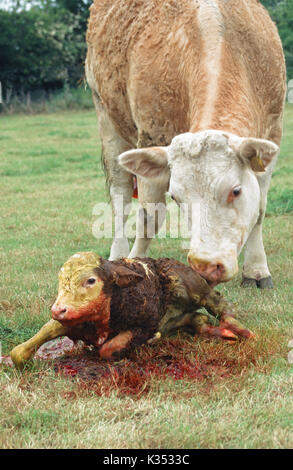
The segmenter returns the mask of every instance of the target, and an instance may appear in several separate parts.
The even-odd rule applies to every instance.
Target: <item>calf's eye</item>
[[[90,278],[87,280],[87,284],[90,285],[94,285],[96,283],[96,279],[94,278]]]

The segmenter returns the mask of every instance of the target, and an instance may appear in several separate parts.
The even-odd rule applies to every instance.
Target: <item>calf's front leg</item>
[[[17,346],[11,351],[10,355],[12,360],[16,367],[21,370],[25,365],[28,360],[32,358],[41,345],[49,341],[58,337],[66,335],[68,328],[63,326],[62,324],[55,320],[51,319],[50,321],[43,326],[37,334],[27,341]]]
[[[128,347],[133,339],[134,333],[129,330],[120,333],[110,340],[105,343],[104,343],[99,352],[100,357],[104,359],[111,359],[114,354],[120,353]]]

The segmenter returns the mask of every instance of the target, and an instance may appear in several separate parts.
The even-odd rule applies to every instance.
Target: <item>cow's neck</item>
[[[195,132],[210,129],[227,131],[244,137],[257,134],[261,125],[258,121],[258,117],[255,112],[260,104],[254,102],[251,78],[247,72],[247,67],[241,56],[237,54],[232,38],[228,34],[224,26],[225,22],[222,14],[223,6],[218,0],[212,0],[208,2],[199,2],[199,9],[197,15],[198,26],[202,36],[200,55],[201,59],[199,69],[198,64],[194,63],[194,69],[190,75],[188,86],[189,96],[189,115],[190,131]]]
[[[189,131],[196,132],[211,129],[219,130],[233,133],[241,137],[247,137],[251,136],[258,137],[263,131],[262,127],[263,123],[260,118],[262,113],[261,104],[256,102],[247,77],[245,72],[241,67],[229,70],[232,66],[228,60],[228,64],[220,66],[221,74],[207,74],[206,78],[200,86],[200,91],[201,101],[198,100],[198,89],[191,89],[189,124]],[[222,56],[226,50],[223,48]]]
[[[246,137],[253,136],[257,137],[260,131],[258,121],[258,117],[251,112],[251,108],[246,110],[243,105],[240,112],[238,103],[227,105],[218,103],[211,107],[210,106],[209,116],[201,117],[198,112],[197,112],[195,117],[190,119],[190,127],[189,131],[194,133],[196,132],[213,129],[232,133],[242,137]]]

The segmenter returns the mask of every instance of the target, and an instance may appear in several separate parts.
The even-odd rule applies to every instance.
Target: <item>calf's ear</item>
[[[237,149],[237,153],[241,159],[247,162],[251,167],[253,171],[258,172],[264,172],[266,168],[277,155],[279,151],[279,147],[274,143],[270,141],[262,139],[252,138],[245,138],[240,140],[241,141]]]
[[[138,282],[142,281],[144,278],[143,276],[128,268],[124,266],[117,265],[105,260],[103,264],[102,269],[103,273],[106,274],[106,278],[105,278],[108,282],[113,283],[121,287],[127,287],[131,285],[135,285]]]
[[[127,287],[131,285],[135,285],[138,282],[143,280],[144,278],[143,276],[129,269],[122,266],[118,266],[114,268],[113,277],[113,282],[119,286],[120,287]]]
[[[118,158],[119,164],[128,171],[138,176],[145,178],[160,178],[168,180],[170,177],[170,172],[168,166],[168,147],[149,147],[151,148],[135,149],[122,153]]]

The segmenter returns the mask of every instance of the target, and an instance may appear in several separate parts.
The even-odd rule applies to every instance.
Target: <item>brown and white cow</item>
[[[237,257],[246,243],[243,273],[243,284],[270,288],[272,284],[262,240],[262,226],[271,174],[277,158],[282,134],[282,123],[286,83],[285,66],[281,42],[276,28],[265,9],[258,0],[114,0],[96,0],[92,6],[87,35],[88,49],[86,64],[87,80],[92,90],[97,111],[104,158],[116,222],[116,236],[112,245],[110,258],[131,257],[144,257],[151,239],[137,237],[130,253],[127,238],[121,235],[118,210],[122,194],[125,208],[131,201],[133,174],[137,175],[139,200],[143,207],[148,203],[164,202],[167,190],[178,203],[200,203],[200,231],[192,235],[188,260],[191,266],[212,284],[230,280],[238,269]],[[144,216],[137,224],[137,233],[143,233]]]

